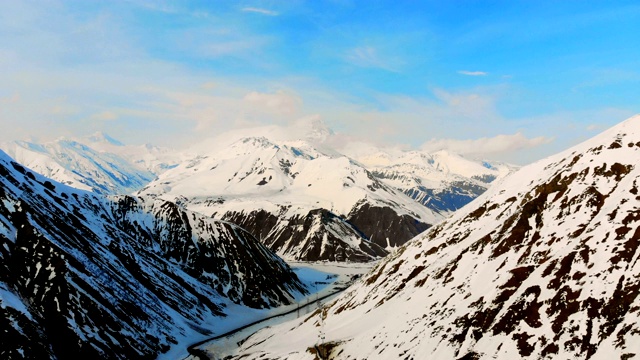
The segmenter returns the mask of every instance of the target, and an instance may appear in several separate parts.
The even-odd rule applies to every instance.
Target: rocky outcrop
[[[154,249],[164,258],[178,265],[188,274],[215,289],[222,295],[237,303],[256,308],[266,308],[290,303],[290,291],[301,292],[306,291],[297,281],[289,266],[247,231],[236,225],[226,222],[214,221],[199,214],[183,210],[174,203],[127,196],[114,197],[113,209],[118,225],[149,248]],[[139,219],[152,214],[147,226],[140,226]]]
[[[428,229],[431,225],[422,222],[410,215],[399,215],[392,209],[388,207],[373,206],[366,203],[355,205],[357,206],[347,215],[348,220],[369,237],[370,241],[384,248],[394,248],[402,245],[412,238]]]
[[[225,215],[223,219],[240,225],[260,236],[268,247],[282,256],[293,260],[310,261],[367,262],[387,255],[387,251],[380,246],[369,241],[368,237],[351,223],[325,209],[315,209],[303,216],[297,215],[284,219],[280,219],[274,215],[265,211],[253,211],[248,214],[241,212],[229,213]]]
[[[413,199],[432,209],[445,213],[450,213],[456,211],[469,203],[486,191],[489,186],[488,184],[484,185],[463,181],[456,181],[450,183],[448,187],[443,189],[431,189],[424,186],[418,186],[401,190]]]

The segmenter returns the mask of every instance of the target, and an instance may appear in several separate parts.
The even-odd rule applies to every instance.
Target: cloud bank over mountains
[[[448,150],[463,155],[475,155],[486,156],[499,155],[521,150],[533,148],[550,143],[554,139],[541,136],[533,138],[528,138],[519,132],[514,134],[502,134],[489,138],[470,139],[466,140],[452,139],[432,139],[421,145],[420,149],[429,152],[434,152],[440,150]]]
[[[517,4],[500,12],[472,6],[467,14],[446,3],[416,3],[401,8],[388,3],[358,5],[348,2],[275,3],[268,6],[241,6],[230,3],[182,3],[137,1],[71,4],[59,1],[28,1],[0,3],[0,67],[12,70],[0,74],[0,119],[5,126],[0,142],[37,137],[44,141],[63,136],[85,136],[98,131],[108,132],[130,144],[152,143],[177,147],[238,127],[287,123],[309,116],[320,116],[333,130],[347,138],[366,139],[380,144],[418,148],[429,139],[450,139],[462,142],[522,134],[528,140],[523,147],[538,150],[497,159],[523,164],[545,157],[593,135],[591,129],[608,127],[637,112],[638,70],[625,59],[638,58],[637,47],[631,47],[640,12],[633,7],[593,4],[522,8]],[[567,18],[573,22],[567,31],[564,26]],[[546,47],[552,38],[554,47]]]

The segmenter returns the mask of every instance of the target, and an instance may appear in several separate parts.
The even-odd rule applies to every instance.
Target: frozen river
[[[190,354],[198,354],[201,358],[222,359],[230,355],[234,355],[240,343],[260,329],[300,318],[310,314],[323,304],[333,299],[352,282],[371,269],[376,263],[358,264],[330,263],[313,263],[291,262],[289,264],[302,282],[306,284],[311,294],[304,297],[297,298],[295,304],[258,312],[253,312],[248,316],[244,314],[230,314],[226,325],[219,331],[208,340],[199,342],[190,346]],[[192,360],[198,357],[189,355],[185,349],[185,359]]]

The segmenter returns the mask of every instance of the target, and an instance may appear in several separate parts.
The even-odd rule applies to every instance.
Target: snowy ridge
[[[243,343],[237,358],[313,359],[317,351],[342,359],[422,359],[427,353],[431,359],[570,359],[608,359],[614,356],[627,359],[640,354],[640,280],[637,275],[640,271],[638,246],[640,242],[640,116],[636,116],[571,149],[526,167],[495,185],[473,203],[410,242],[382,262],[357,284],[322,311],[295,324],[288,324],[259,332]]]
[[[187,211],[172,203],[129,196],[104,197],[91,192],[81,191],[48,179],[22,166],[0,151],[0,312],[3,354],[9,358],[142,358],[155,357],[188,338],[201,339],[224,317],[228,308],[266,308],[289,303],[307,291],[289,267],[262,244],[241,228]]]
[[[138,145],[126,145],[104,133],[99,132],[85,139],[77,140],[85,143],[92,148],[102,153],[114,154],[140,169],[150,172],[155,175],[161,174],[163,172],[176,166],[180,163],[190,159],[195,156],[189,152],[179,151],[169,148],[155,146],[150,144]]]

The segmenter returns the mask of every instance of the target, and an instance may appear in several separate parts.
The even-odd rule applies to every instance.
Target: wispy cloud
[[[203,90],[210,90],[215,89],[217,85],[216,82],[212,81],[207,81],[200,85],[200,88]]]
[[[378,107],[374,108],[345,103],[335,106],[325,106],[315,110],[327,118],[329,122],[339,124],[338,130],[361,136],[375,143],[388,145],[398,143],[417,146],[430,137],[445,138],[470,138],[490,135],[497,125],[503,131],[508,127],[504,119],[496,108],[496,95],[487,94],[486,91],[462,92],[449,92],[443,89],[433,89],[433,97],[417,97],[401,95],[377,95]],[[311,102],[305,97],[305,103]]]
[[[381,55],[376,47],[369,46],[360,46],[347,51],[344,58],[349,62],[360,67],[377,68],[393,72],[398,72],[398,63],[397,59]]]
[[[112,121],[118,119],[119,117],[115,112],[111,111],[105,111],[91,115],[90,119],[92,120],[99,121]]]
[[[462,75],[471,76],[485,76],[489,74],[487,72],[479,71],[475,71],[459,70],[458,73]]]
[[[455,139],[433,139],[423,144],[420,149],[431,152],[441,150],[446,150],[465,155],[492,155],[511,152],[531,148],[550,143],[554,139],[542,136],[532,138],[528,138],[520,132],[514,134],[508,135],[503,134],[492,137],[485,137],[477,139],[469,139],[465,140]]]
[[[251,7],[245,7],[241,9],[241,11],[246,12],[258,13],[263,15],[272,16],[278,16],[279,14],[278,12],[271,10],[259,8]]]
[[[262,93],[253,91],[244,96],[244,100],[251,104],[253,104],[281,114],[291,114],[296,113],[302,104],[302,99],[294,93],[288,93],[281,90],[274,93]]]
[[[16,102],[20,101],[21,97],[19,93],[15,93],[7,97],[0,97],[0,103],[8,103],[6,104],[13,103],[18,103]]]
[[[434,96],[444,104],[441,108],[445,109],[451,116],[477,120],[498,117],[498,115],[495,103],[496,99],[491,95],[477,91],[469,92],[450,92],[436,87],[433,91]]]

